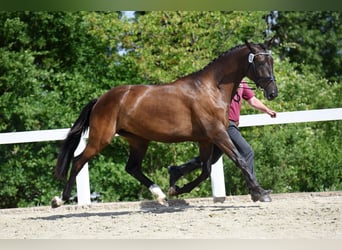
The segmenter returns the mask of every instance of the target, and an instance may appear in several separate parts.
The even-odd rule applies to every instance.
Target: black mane
[[[183,79],[187,77],[192,76],[196,74],[200,73],[208,69],[211,65],[224,57],[237,50],[241,48],[247,45],[245,44],[241,44],[234,47],[233,47],[226,51],[222,53],[217,57],[210,62],[204,67],[197,71],[195,71],[191,73],[180,78],[181,79]],[[262,47],[262,49],[266,49],[265,48],[263,44],[258,44],[251,43],[249,44],[253,46],[257,46],[257,45]]]
[[[215,62],[223,57],[227,56],[227,55],[236,50],[244,46],[245,46],[245,44],[241,44],[241,45],[236,46],[232,48],[231,48],[225,52],[224,51],[221,55],[214,59],[203,68],[200,71],[204,70]]]

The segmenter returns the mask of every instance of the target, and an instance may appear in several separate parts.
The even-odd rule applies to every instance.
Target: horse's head
[[[276,82],[273,71],[273,61],[270,49],[274,39],[274,37],[269,41],[262,44],[251,44],[246,41],[246,45],[250,51],[247,58],[248,62],[247,76],[256,83],[256,85],[264,90],[264,96],[269,100],[274,99],[278,94],[278,90],[276,84]]]

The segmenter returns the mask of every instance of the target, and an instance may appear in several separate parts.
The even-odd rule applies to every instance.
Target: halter
[[[253,65],[253,68],[256,75],[256,70],[255,66],[254,61],[255,56],[261,55],[270,56],[272,55],[271,51],[267,51],[269,52],[262,52],[254,54],[253,52],[249,53],[248,58],[249,65],[247,71],[247,73],[251,65]],[[273,75],[269,77],[259,77],[255,83],[256,83],[257,87],[259,87],[259,82],[263,80],[268,81],[275,81],[275,77]]]
[[[272,52],[271,54],[271,51],[267,52],[261,52],[256,54],[250,53],[248,56],[248,61],[249,63],[253,63],[254,59],[255,56],[262,55],[267,55],[271,56]]]

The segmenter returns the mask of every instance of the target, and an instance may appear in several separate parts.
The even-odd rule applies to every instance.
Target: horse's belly
[[[177,120],[177,118],[174,120],[170,119],[170,117],[166,119],[162,119],[161,117],[147,117],[144,119],[133,119],[125,126],[124,131],[129,131],[133,134],[139,135],[139,136],[152,141],[168,142],[172,142],[187,141],[193,134],[192,126],[188,120]]]

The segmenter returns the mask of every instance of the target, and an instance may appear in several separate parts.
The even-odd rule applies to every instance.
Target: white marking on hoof
[[[56,196],[51,200],[51,206],[52,208],[56,208],[62,206],[64,202],[62,199]]]
[[[168,205],[167,201],[166,196],[158,185],[154,184],[150,186],[149,189],[154,196],[156,196],[156,199],[159,204],[166,206]]]

